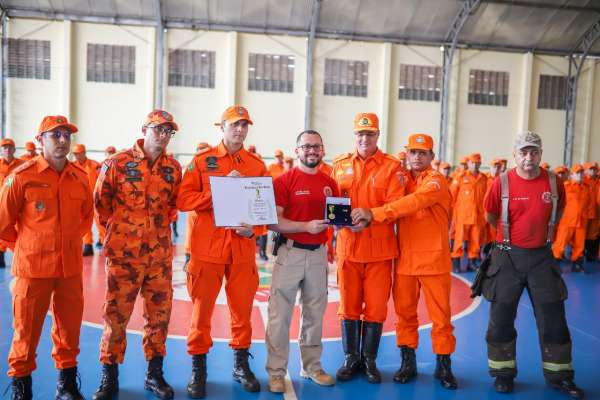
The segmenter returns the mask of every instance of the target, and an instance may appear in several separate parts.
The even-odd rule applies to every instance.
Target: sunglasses
[[[71,137],[72,133],[67,131],[49,131],[44,134],[47,138],[51,138],[55,140],[59,140],[62,136],[65,140],[71,140]]]
[[[172,129],[166,125],[151,125],[147,127],[154,129],[153,130],[154,132],[160,136],[167,137],[171,137],[175,135],[176,131]]]

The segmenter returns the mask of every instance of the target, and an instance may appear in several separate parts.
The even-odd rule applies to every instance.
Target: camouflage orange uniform
[[[101,225],[107,227],[104,248],[107,259],[106,263],[107,285],[104,307],[105,326],[100,348],[100,361],[104,364],[122,363],[126,346],[126,328],[135,304],[136,296],[140,293],[144,302],[144,316],[147,322],[144,326],[143,345],[146,360],[164,355],[172,302],[172,248],[170,218],[176,209],[176,198],[181,180],[181,167],[173,157],[163,153],[151,166],[143,150],[144,139],[139,139],[131,149],[113,155],[103,163],[94,194],[95,208]]]
[[[0,188],[5,179],[15,168],[24,163],[22,159],[14,158],[9,164],[4,158],[0,158]],[[0,143],[0,147],[6,146],[10,146],[15,147],[15,144],[13,140],[8,138],[4,138]],[[0,252],[5,252],[7,248],[6,244],[0,241]]]

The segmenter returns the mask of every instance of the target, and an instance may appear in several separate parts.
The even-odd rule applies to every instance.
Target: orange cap
[[[441,164],[440,162],[439,168],[443,170],[444,169],[450,169],[451,167],[451,165],[449,163],[443,162]]]
[[[435,159],[432,161],[432,165],[434,165],[439,166],[441,162],[439,159]]]
[[[583,164],[583,168],[586,170],[591,169],[598,169],[598,163],[596,162],[588,162]]]
[[[75,144],[72,149],[72,153],[76,154],[80,153],[84,153],[86,150],[86,149],[85,145],[81,144]]]
[[[402,160],[406,160],[406,152],[402,151],[397,154],[398,159]]]
[[[256,153],[257,149],[256,151],[256,146],[254,145],[249,145],[247,149],[248,152],[252,153]]]
[[[504,164],[505,164],[507,163],[507,159],[503,158],[500,158],[499,161]]]
[[[461,158],[459,163],[462,164],[467,164],[468,160],[468,157],[463,157]]]
[[[143,126],[146,127],[151,125],[155,126],[168,123],[169,123],[176,132],[179,129],[177,124],[174,120],[172,115],[166,111],[158,109],[155,109],[148,114],[145,118]]]
[[[105,152],[110,153],[116,153],[116,148],[113,146],[108,146],[105,150]]]
[[[3,146],[10,146],[15,147],[15,142],[11,139],[9,138],[5,138],[0,141],[0,147]]]
[[[63,127],[67,129],[72,133],[78,132],[78,128],[74,125],[68,122],[68,120],[65,116],[57,115],[55,116],[45,116],[42,121],[38,129],[38,134],[37,132],[36,138],[38,138],[45,132],[51,131],[60,127]]]
[[[274,156],[277,157],[283,157],[284,155],[283,151],[279,149],[276,149],[274,153]]]
[[[244,106],[234,105],[227,108],[223,113],[220,122],[215,123],[215,126],[221,126],[224,121],[227,121],[228,123],[232,123],[236,122],[240,120],[247,120],[250,125],[254,124],[250,118],[248,110]]]
[[[580,164],[576,164],[572,166],[571,171],[573,173],[583,172],[584,171],[584,167]]]
[[[424,134],[411,134],[408,139],[408,145],[405,147],[410,150],[412,149],[431,150],[433,149],[433,140],[431,136]]]
[[[25,143],[25,149],[28,150],[36,150],[36,147],[34,143],[30,141],[29,141]]]
[[[568,168],[566,166],[562,165],[555,167],[554,172],[557,174],[564,173],[568,172]]]
[[[545,162],[544,162],[540,164],[540,167],[545,169],[548,170],[550,169],[550,167],[549,163]]]
[[[285,157],[284,160],[287,163],[293,162],[293,158],[288,156],[289,157]]]
[[[502,163],[501,159],[495,158],[491,161],[490,165],[493,166],[497,165],[501,165]]]
[[[354,132],[366,131],[379,132],[379,121],[377,115],[374,113],[357,113],[354,119]]]
[[[481,163],[481,155],[478,153],[473,153],[468,156],[468,160],[472,162],[477,162]]]

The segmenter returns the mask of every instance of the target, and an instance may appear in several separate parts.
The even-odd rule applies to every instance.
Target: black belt
[[[321,247],[321,244],[305,244],[295,241],[293,241],[292,246],[293,247],[301,249],[313,251]]]

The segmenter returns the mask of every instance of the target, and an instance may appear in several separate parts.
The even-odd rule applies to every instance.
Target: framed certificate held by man
[[[275,202],[272,177],[229,177],[209,176],[211,192],[215,226],[224,227],[236,227],[244,223],[251,225],[266,225],[278,223]]]

